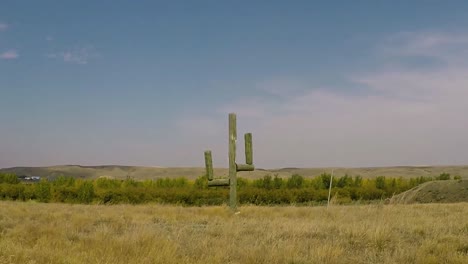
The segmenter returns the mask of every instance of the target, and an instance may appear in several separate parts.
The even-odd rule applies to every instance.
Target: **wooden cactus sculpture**
[[[244,136],[245,142],[245,152],[246,164],[236,164],[236,142],[237,138],[236,117],[235,113],[230,113],[229,116],[229,178],[220,178],[214,179],[213,172],[212,158],[211,151],[205,151],[205,160],[206,172],[208,179],[208,186],[212,187],[217,186],[230,186],[230,205],[231,209],[235,211],[237,208],[237,171],[254,171],[253,159],[252,140],[252,134],[247,132]]]

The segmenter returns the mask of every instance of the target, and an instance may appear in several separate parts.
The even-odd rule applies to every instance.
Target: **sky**
[[[243,133],[253,133],[254,164],[259,168],[304,167],[357,167],[423,165],[459,165],[468,163],[468,1],[363,1],[116,1],[49,1],[0,0],[0,167],[27,166],[45,166],[67,164],[93,165],[116,164],[121,165],[183,167],[204,166],[204,150],[212,150],[214,167],[226,167],[228,162],[228,113],[237,112],[238,128],[238,161],[243,162]]]

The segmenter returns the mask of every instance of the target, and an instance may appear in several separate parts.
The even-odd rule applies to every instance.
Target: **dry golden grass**
[[[468,263],[468,204],[380,205],[317,207],[268,207],[242,206],[240,214],[232,215],[227,207],[187,207],[152,205],[120,205],[112,206],[26,203],[16,202],[0,202],[0,263],[425,263]]]

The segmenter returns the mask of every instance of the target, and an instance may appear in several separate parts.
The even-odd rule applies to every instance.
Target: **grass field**
[[[384,205],[365,205],[321,207],[266,207],[242,206],[239,214],[234,215],[225,207],[185,207],[154,205],[131,206],[127,205],[106,206],[93,205],[46,204],[27,202],[0,202],[0,263],[425,263],[468,263],[468,204]]]
[[[101,177],[106,177],[118,179],[123,179],[130,177],[139,180],[150,179],[183,177],[193,180],[200,176],[205,174],[205,168],[201,167],[197,168],[193,167],[155,167],[121,166],[114,165],[104,166],[88,166],[67,165],[63,166],[37,167],[17,167],[0,169],[0,172],[14,173],[18,175],[50,177],[52,178],[61,175],[79,178],[93,179]],[[399,178],[397,177],[409,178],[435,176],[445,172],[454,176],[458,175],[468,180],[468,166],[398,166],[396,167],[345,168],[300,168],[262,169],[257,168],[255,171],[238,173],[239,177],[251,179],[261,178],[267,174],[273,175],[278,174],[279,177],[289,177],[295,173],[307,178],[318,176],[323,173],[330,173],[334,169],[334,176],[341,177],[347,174],[350,176],[355,176],[359,175],[365,178],[370,178],[381,176]],[[228,173],[228,169],[224,168],[215,168],[214,173],[216,177],[227,177]]]

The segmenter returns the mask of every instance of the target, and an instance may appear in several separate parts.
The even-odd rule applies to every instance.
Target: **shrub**
[[[25,188],[24,185],[14,184],[6,183],[2,183],[0,189],[0,196],[2,199],[15,200],[20,199],[23,197],[23,193]]]
[[[79,202],[77,197],[78,197],[77,191],[76,188],[67,186],[61,186],[59,187],[54,187],[52,191],[52,198],[51,196],[52,201],[57,202],[68,202],[70,203]]]
[[[278,176],[278,174],[275,174],[273,180],[273,186],[275,189],[279,189],[283,187],[284,185],[283,179]]]
[[[262,178],[254,180],[253,185],[254,186],[258,188],[267,189],[267,190],[272,189],[274,185],[273,184],[273,177],[272,179],[271,175],[267,174]]]
[[[377,178],[376,176],[375,183],[375,187],[378,189],[385,189],[386,187],[386,180],[384,176],[378,176]]]
[[[17,184],[21,182],[15,174],[7,173],[0,173],[0,183]]]
[[[123,181],[119,180],[104,178],[99,178],[94,181],[94,182],[97,188],[109,189],[113,189],[120,188]]]
[[[81,183],[81,184],[78,188],[77,192],[77,196],[78,202],[88,204],[92,202],[95,196],[93,183],[90,181],[85,181]]]
[[[50,185],[48,181],[44,179],[43,179],[38,183],[36,185],[35,195],[40,202],[49,202],[49,201],[51,197],[51,190]]]
[[[340,188],[349,187],[347,186],[352,186],[353,182],[353,181],[352,177],[350,177],[346,174],[342,177],[337,179],[337,182],[336,187]]]
[[[354,180],[353,186],[356,187],[361,187],[362,185],[362,177],[359,175],[357,175]]]
[[[328,189],[330,186],[330,184],[331,174],[326,173],[322,173],[320,176],[320,180],[321,178],[322,185],[324,189]]]
[[[71,187],[69,186],[74,186],[75,182],[75,178],[71,177],[68,177],[61,175],[56,178],[56,179],[52,181],[52,184],[55,186],[66,186]]]
[[[237,188],[238,190],[244,188],[248,186],[249,182],[249,180],[241,177],[238,177],[237,180]]]
[[[290,189],[295,189],[300,188],[302,187],[304,182],[304,178],[300,175],[296,174],[293,174],[287,181],[287,187]]]
[[[450,174],[448,173],[444,173],[446,172],[442,173],[437,177],[436,176],[436,180],[450,180]]]
[[[194,187],[197,189],[207,189],[208,187],[208,179],[206,175],[205,175],[197,178],[194,183]]]

